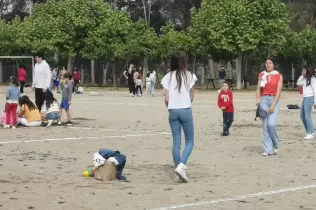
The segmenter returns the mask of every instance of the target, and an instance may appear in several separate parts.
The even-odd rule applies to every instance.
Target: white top
[[[38,88],[43,88],[41,89],[47,88],[51,87],[50,86],[52,75],[52,73],[49,66],[45,60],[44,60],[40,63],[36,63],[35,66],[33,74],[33,87]]]
[[[154,72],[150,73],[150,79],[155,79],[156,77],[156,71],[152,71]]]
[[[44,101],[44,102],[41,109],[41,113],[45,114],[46,113],[58,112],[60,111],[59,108],[58,102],[54,101],[56,102],[53,102],[53,105],[52,103],[50,107],[47,111],[46,105],[46,101]]]
[[[301,75],[298,80],[297,83],[298,86],[303,86],[303,97],[310,97],[314,96],[314,104],[316,104],[316,78],[314,77],[311,78],[311,84],[308,86],[306,86],[306,78],[302,75]]]
[[[188,71],[186,71],[187,77],[187,84],[185,84],[185,80],[186,79],[182,78],[182,84],[180,92],[179,92],[177,84],[176,75],[176,71],[172,71],[167,74],[166,74],[162,80],[162,84],[165,89],[169,91],[169,96],[168,109],[177,109],[190,108],[192,105],[191,101],[190,92],[191,88],[195,85],[195,79],[193,74]]]
[[[149,77],[146,77],[146,83],[151,83],[151,81]]]

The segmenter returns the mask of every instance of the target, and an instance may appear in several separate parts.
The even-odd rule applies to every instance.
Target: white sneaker
[[[53,120],[48,120],[47,128],[48,127],[49,127],[53,124]]]
[[[278,149],[276,148],[274,148],[274,153],[278,153]]]
[[[62,124],[60,119],[59,121],[58,119],[58,125],[61,125]]]
[[[177,174],[174,174],[174,179],[173,177],[174,182],[181,182],[181,180]]]
[[[16,126],[12,126],[12,129],[16,129]]]
[[[4,125],[3,128],[10,128],[10,125]]]
[[[187,182],[188,182],[189,179],[186,172],[187,166],[181,163],[180,163],[175,170],[175,172],[179,177],[182,181]]]
[[[265,152],[261,155],[264,156],[268,156],[272,155],[272,154]]]
[[[314,139],[313,138],[314,136],[312,134],[308,134],[303,138],[306,140]]]

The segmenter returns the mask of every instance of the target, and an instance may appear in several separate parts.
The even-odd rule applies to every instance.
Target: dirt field
[[[279,118],[280,151],[277,156],[265,157],[260,156],[263,151],[260,121],[254,121],[255,113],[254,92],[235,93],[235,121],[232,127],[230,137],[220,137],[221,127],[221,113],[217,107],[217,92],[197,92],[193,108],[195,124],[195,147],[188,163],[189,184],[174,183],[172,179],[173,165],[171,153],[172,139],[167,119],[168,113],[161,94],[153,98],[130,98],[126,92],[105,92],[104,96],[74,95],[72,109],[74,127],[22,128],[11,130],[0,129],[0,209],[27,209],[50,210],[62,209],[73,210],[82,209],[86,210],[111,209],[131,210],[138,209],[159,209],[163,210],[174,209],[241,209],[252,210],[279,209],[283,210],[302,209],[316,209],[316,173],[315,160],[316,156],[315,141],[303,141],[304,133],[299,117],[299,110],[286,110],[286,104],[301,104],[301,97],[298,92],[282,92],[281,105],[282,109]],[[128,177],[128,182],[104,182],[82,177],[82,172],[93,166],[93,154],[101,148],[119,150],[127,156],[127,164],[123,174]],[[0,105],[1,111],[4,106],[4,90],[2,86]]]

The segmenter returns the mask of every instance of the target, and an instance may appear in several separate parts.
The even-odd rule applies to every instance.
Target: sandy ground
[[[254,92],[235,93],[235,118],[230,137],[220,137],[222,119],[220,110],[216,107],[217,97],[216,92],[197,92],[194,104],[195,136],[195,147],[188,163],[189,184],[174,183],[172,179],[173,165],[171,153],[172,140],[167,119],[168,115],[161,94],[153,98],[131,98],[124,92],[105,92],[104,96],[74,95],[72,110],[74,126],[70,127],[30,128],[19,128],[15,130],[0,130],[0,209],[37,209],[41,210],[70,209],[96,210],[101,209],[198,209],[242,209],[251,210],[280,209],[284,210],[301,209],[316,209],[316,194],[315,141],[303,141],[304,132],[299,117],[299,110],[286,110],[286,104],[301,104],[301,97],[298,92],[286,92],[282,93],[281,110],[279,118],[279,133],[281,140],[281,147],[278,156],[262,157],[261,121],[254,121],[255,113]],[[104,182],[82,177],[82,172],[92,166],[93,156],[101,148],[119,150],[128,157],[124,175],[128,177],[128,182]],[[4,98],[4,88],[1,87],[0,99]],[[4,100],[0,100],[0,108],[3,110]],[[266,194],[251,194],[261,192]],[[29,95],[34,96],[29,90]]]

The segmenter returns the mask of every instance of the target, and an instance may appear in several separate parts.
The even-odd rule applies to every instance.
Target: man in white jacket
[[[33,88],[35,88],[35,101],[36,105],[40,111],[45,98],[45,94],[49,89],[52,75],[51,74],[50,68],[47,62],[44,60],[42,55],[39,55],[35,57],[36,62],[33,74]]]

